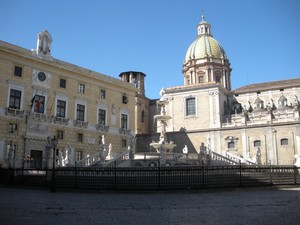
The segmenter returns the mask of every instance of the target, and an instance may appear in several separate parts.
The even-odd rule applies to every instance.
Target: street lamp
[[[52,175],[52,183],[51,192],[56,192],[55,176],[55,160],[56,147],[58,143],[58,140],[55,135],[51,140],[51,142],[53,149],[53,163],[52,170],[53,168]]]

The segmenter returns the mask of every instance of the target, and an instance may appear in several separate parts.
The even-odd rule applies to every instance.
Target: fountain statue
[[[165,89],[162,89],[160,93],[160,99],[156,102],[158,107],[159,105],[161,109],[159,115],[155,115],[154,118],[159,124],[160,130],[159,142],[154,142],[150,144],[159,154],[160,152],[160,164],[161,166],[165,166],[166,157],[166,153],[170,153],[176,145],[176,144],[168,142],[166,133],[167,121],[171,119],[171,116],[166,115],[166,111],[165,107],[168,103],[168,100],[162,96],[165,94]]]

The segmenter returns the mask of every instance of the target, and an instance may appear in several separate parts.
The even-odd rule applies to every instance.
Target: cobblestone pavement
[[[279,225],[300,224],[300,187],[285,188],[277,189],[250,188],[226,190],[212,190],[185,192],[117,193],[88,193],[60,192],[52,193],[46,190],[35,190],[15,188],[0,187],[0,225],[53,225],[68,224],[73,225],[120,224],[124,225],[131,224],[137,225],[176,224],[184,225],[191,224],[199,225],[203,224],[234,225],[256,225],[265,224]]]

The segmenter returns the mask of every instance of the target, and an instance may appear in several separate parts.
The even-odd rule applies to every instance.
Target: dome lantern
[[[198,29],[197,27],[198,32],[198,36],[201,35],[206,34],[204,35],[209,35],[211,36],[210,30],[211,28],[210,24],[205,21],[205,18],[203,14],[202,16],[202,20],[198,25]]]

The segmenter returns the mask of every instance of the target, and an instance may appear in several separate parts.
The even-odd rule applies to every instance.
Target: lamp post
[[[55,135],[51,140],[51,142],[53,149],[53,161],[52,170],[53,168],[52,175],[52,183],[51,192],[56,192],[55,173],[55,160],[56,156],[55,158],[56,147],[58,143],[58,140]]]

